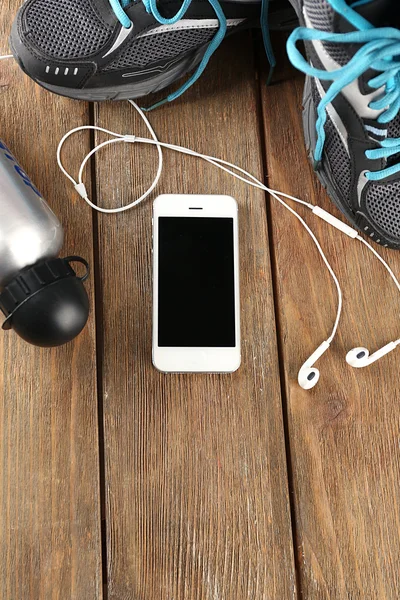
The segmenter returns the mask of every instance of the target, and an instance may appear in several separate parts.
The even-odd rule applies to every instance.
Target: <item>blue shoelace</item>
[[[180,96],[198,80],[206,68],[211,57],[220,45],[226,35],[227,29],[227,20],[220,4],[218,0],[207,0],[213,8],[219,22],[219,27],[217,32],[210,42],[206,51],[194,74],[175,92],[170,94],[163,100],[144,110],[148,111],[158,107],[167,102],[171,102]],[[143,3],[148,13],[152,14],[155,19],[162,25],[171,25],[183,18],[190,5],[192,0],[184,0],[180,9],[173,17],[168,19],[163,17],[158,10],[156,0],[143,0]],[[262,0],[261,9],[261,26],[264,44],[268,60],[271,68],[269,80],[275,65],[275,60],[270,39],[268,23],[268,16],[269,0]],[[132,24],[124,9],[130,4],[131,0],[109,0],[113,11],[123,27],[130,28]]]
[[[390,123],[398,114],[400,109],[400,30],[393,28],[375,28],[352,8],[367,3],[371,0],[360,0],[350,6],[343,0],[329,0],[334,10],[344,16],[358,31],[342,34],[329,33],[303,27],[297,28],[291,35],[287,44],[288,56],[294,66],[309,76],[332,82],[326,94],[321,100],[317,109],[318,118],[316,124],[318,137],[314,155],[316,163],[321,162],[325,140],[325,126],[327,115],[327,107],[345,87],[371,69],[377,71],[378,75],[369,80],[368,85],[373,89],[382,89],[382,95],[368,104],[371,109],[382,111],[377,121],[382,124]],[[330,72],[312,67],[302,56],[296,45],[299,40],[307,41],[318,40],[322,42],[329,42],[361,45],[361,47],[346,65]],[[378,143],[381,147],[364,152],[368,159],[375,160],[392,157],[400,152],[400,138],[388,138]],[[366,176],[369,180],[378,181],[400,172],[400,163],[378,171],[367,171]]]

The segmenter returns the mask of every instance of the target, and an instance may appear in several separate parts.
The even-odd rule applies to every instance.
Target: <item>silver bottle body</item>
[[[0,140],[0,290],[23,269],[40,261],[58,256],[63,243],[63,230],[59,221],[5,145]]]

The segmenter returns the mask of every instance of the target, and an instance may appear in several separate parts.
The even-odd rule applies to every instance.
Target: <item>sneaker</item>
[[[13,54],[26,74],[46,89],[67,97],[89,101],[133,99],[161,90],[192,70],[197,69],[189,81],[166,99],[171,101],[185,91],[203,72],[210,57],[226,35],[254,26],[260,27],[261,0],[232,0],[228,1],[206,0],[162,0],[158,3],[154,0],[27,0],[20,10],[13,24],[10,43]],[[271,1],[276,23],[287,26],[293,16],[287,9],[281,10],[281,1]],[[265,10],[269,0],[263,0]]]
[[[293,32],[288,41],[288,54],[292,64],[306,74],[303,115],[306,144],[312,158],[316,172],[332,200],[352,224],[379,244],[396,249],[400,248],[400,61],[400,2],[391,0],[360,0],[347,3],[343,0],[290,0],[297,12],[301,26]],[[304,40],[308,60],[304,59],[297,47],[299,40]]]

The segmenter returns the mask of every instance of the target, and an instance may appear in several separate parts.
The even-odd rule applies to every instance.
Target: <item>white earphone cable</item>
[[[225,160],[199,153],[184,147],[159,141],[148,119],[144,113],[134,101],[129,100],[144,122],[151,135],[151,139],[128,135],[124,135],[96,126],[81,126],[70,131],[61,140],[57,150],[57,162],[62,172],[73,184],[76,190],[92,209],[107,214],[118,213],[129,209],[144,201],[153,191],[157,186],[161,176],[163,167],[163,160],[162,147],[178,152],[200,158],[206,161],[247,184],[267,192],[292,214],[298,219],[313,241],[327,268],[336,286],[338,297],[338,305],[336,317],[330,337],[315,352],[313,357],[320,356],[330,344],[336,335],[341,316],[343,301],[342,291],[337,277],[314,233],[301,216],[281,198],[285,198],[307,207],[315,214],[350,237],[363,243],[383,265],[400,291],[400,283],[387,263],[369,243],[365,240],[353,229],[329,213],[317,206],[285,193],[271,189],[266,186],[254,176],[245,170]],[[151,144],[157,146],[158,156],[158,168],[153,182],[146,192],[136,200],[128,205],[113,209],[106,209],[93,204],[89,199],[83,179],[83,174],[88,161],[102,148],[121,142]],[[70,175],[63,165],[61,155],[63,146],[69,137],[76,133],[85,130],[102,131],[113,138],[99,144],[88,153],[81,164],[77,181]],[[14,59],[13,55],[9,54],[0,56],[0,60]],[[389,346],[395,346],[400,345],[400,337],[396,342],[392,342]],[[310,389],[310,385],[304,389]]]
[[[341,288],[337,277],[321,247],[320,243],[311,229],[300,215],[285,202],[281,197],[282,196],[303,205],[311,210],[315,207],[309,203],[292,196],[271,189],[266,186],[254,176],[236,165],[218,158],[202,154],[184,147],[159,141],[147,118],[135,102],[129,100],[130,104],[134,107],[141,117],[151,134],[152,139],[129,135],[122,135],[103,128],[92,126],[84,126],[73,129],[62,138],[57,151],[57,159],[61,170],[71,181],[80,195],[95,210],[108,214],[123,212],[137,205],[150,195],[157,185],[162,174],[162,147],[182,153],[200,158],[242,181],[247,184],[267,192],[272,196],[285,208],[297,218],[310,236],[317,248],[336,286],[338,297],[338,307],[334,326],[328,342],[332,341],[336,333],[340,320],[343,302]],[[155,179],[149,188],[140,198],[125,206],[113,209],[107,209],[94,205],[88,197],[83,180],[83,176],[86,165],[92,156],[103,148],[119,142],[132,143],[142,143],[156,145],[159,152],[159,166]],[[114,137],[98,145],[89,152],[84,159],[79,170],[78,181],[74,180],[62,164],[61,154],[63,146],[67,139],[76,132],[90,129],[103,132]]]
[[[338,229],[363,243],[385,267],[400,292],[400,283],[389,266],[370,244],[363,239],[356,231],[316,206],[298,198],[270,188],[266,186],[254,176],[240,167],[222,159],[200,153],[184,147],[159,141],[147,118],[134,101],[129,100],[130,103],[140,115],[151,134],[152,139],[131,135],[124,135],[94,126],[85,126],[74,129],[65,135],[61,141],[57,153],[57,160],[62,171],[72,182],[78,192],[93,209],[103,213],[116,213],[125,211],[135,206],[147,198],[158,184],[162,171],[162,159],[161,148],[165,148],[202,159],[247,184],[267,192],[292,214],[297,218],[312,239],[328,270],[336,286],[338,297],[338,307],[335,322],[330,336],[326,342],[330,344],[336,335],[342,310],[343,301],[342,292],[339,281],[318,240],[303,218],[281,198],[286,198],[306,207]],[[152,144],[157,146],[160,158],[156,176],[151,186],[140,198],[126,206],[113,209],[104,209],[93,204],[88,197],[83,180],[83,174],[86,166],[91,157],[104,147],[120,142]],[[91,129],[100,131],[112,136],[114,138],[98,145],[87,154],[82,163],[79,171],[78,182],[74,180],[64,167],[61,160],[61,151],[66,140],[75,133],[86,129]]]
[[[342,311],[343,301],[343,297],[341,287],[339,281],[320,244],[314,233],[300,215],[280,198],[273,190],[269,190],[270,195],[274,197],[275,199],[298,219],[314,242],[336,286],[338,297],[338,305],[336,317],[331,334],[327,340],[328,345],[332,342],[336,334],[339,324]]]
[[[136,206],[149,196],[158,184],[163,171],[163,162],[162,145],[159,141],[148,119],[142,111],[137,107],[139,113],[152,137],[152,139],[147,141],[157,147],[159,163],[156,175],[149,189],[138,199],[126,206],[116,209],[105,209],[93,204],[89,199],[83,181],[83,173],[86,165],[90,158],[102,148],[116,143],[132,141],[133,140],[127,140],[125,136],[97,126],[83,126],[75,128],[66,134],[60,142],[57,151],[57,161],[60,168],[65,175],[74,185],[77,191],[94,210],[107,214],[122,212]],[[88,153],[81,165],[77,183],[73,178],[66,170],[62,163],[61,154],[63,146],[69,137],[75,133],[86,130],[90,130],[99,131],[111,135],[114,139],[109,140],[98,145]]]
[[[146,199],[152,192],[158,184],[162,171],[162,147],[188,155],[200,158],[247,184],[267,192],[292,214],[298,219],[313,241],[327,268],[336,286],[338,298],[338,305],[334,325],[330,336],[316,351],[313,355],[318,354],[321,348],[327,349],[336,335],[342,311],[343,297],[340,283],[319,242],[312,230],[300,215],[282,199],[285,198],[307,207],[315,214],[350,237],[358,240],[366,246],[383,265],[400,291],[400,283],[387,263],[370,244],[366,241],[352,228],[319,207],[295,197],[270,188],[266,186],[254,176],[240,167],[224,160],[197,152],[184,147],[159,141],[147,118],[135,102],[129,99],[130,103],[140,115],[151,134],[152,139],[129,135],[123,135],[99,127],[91,126],[78,127],[65,135],[61,141],[57,151],[57,160],[62,171],[71,181],[80,195],[93,209],[103,213],[118,213],[129,209]],[[96,206],[89,200],[83,180],[83,174],[87,163],[93,155],[103,148],[119,142],[132,143],[139,143],[156,145],[159,153],[159,166],[154,180],[151,186],[140,198],[126,206],[113,209],[106,209]],[[81,165],[77,183],[66,170],[62,164],[61,155],[62,148],[66,140],[75,133],[86,129],[90,129],[104,132],[113,138],[98,145],[86,155]],[[392,344],[400,345],[400,339]]]

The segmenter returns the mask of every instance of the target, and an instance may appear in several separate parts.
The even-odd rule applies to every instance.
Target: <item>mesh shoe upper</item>
[[[31,40],[46,56],[55,59],[71,60],[89,58],[105,47],[113,32],[114,27],[104,22],[94,8],[93,3],[89,0],[36,0],[26,10],[25,17]],[[199,29],[192,25],[187,28],[183,28],[150,35],[146,35],[142,38],[132,38],[132,43],[124,48],[123,52],[114,60],[101,70],[115,70],[127,68],[134,66],[142,67],[157,61],[173,57],[191,50],[210,41],[215,34],[218,25],[216,21],[214,27],[204,27],[199,22]]]
[[[25,14],[26,24],[30,38],[40,51],[48,57],[56,59],[78,59],[88,57],[98,52],[108,41],[114,28],[102,20],[89,0],[37,0],[28,5]]]
[[[118,70],[128,68],[132,66],[144,67],[156,61],[172,58],[178,54],[184,54],[198,47],[208,43],[215,34],[215,28],[196,28],[184,30],[172,31],[149,35],[137,39],[129,46],[114,60],[104,67],[104,71]]]
[[[331,31],[333,28],[334,15],[335,15],[333,8],[324,0],[304,0],[304,8],[311,23],[314,28],[324,31]]]
[[[366,195],[366,207],[371,216],[380,226],[387,233],[394,238],[400,239],[400,180],[378,185],[374,184],[370,185]]]

